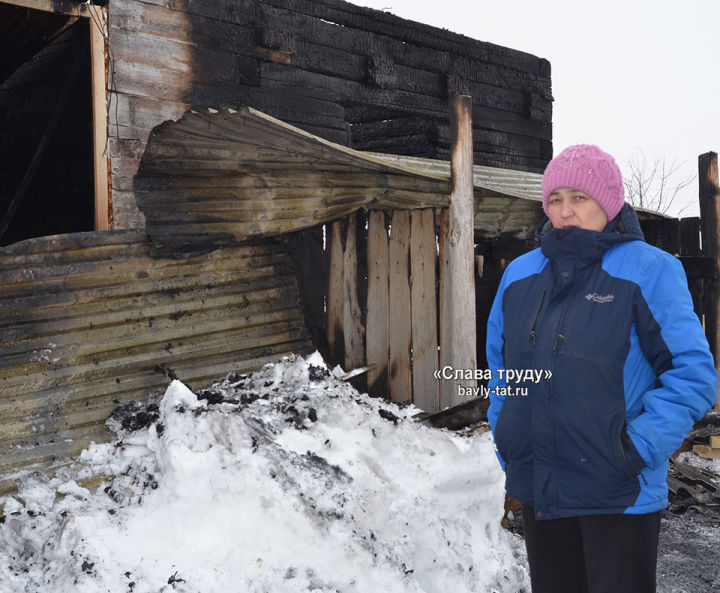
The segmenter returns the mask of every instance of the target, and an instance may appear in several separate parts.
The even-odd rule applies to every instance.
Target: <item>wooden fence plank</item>
[[[680,254],[683,256],[696,256],[702,253],[700,242],[700,220],[698,216],[679,219],[680,233]]]
[[[364,329],[358,294],[358,269],[357,212],[353,212],[348,217],[348,226],[343,261],[343,277],[344,291],[343,316],[344,340],[345,357],[344,364],[347,371],[364,366]]]
[[[438,315],[439,321],[438,325],[439,341],[439,363],[440,367],[450,364],[451,356],[450,340],[451,316],[451,308],[447,305],[448,301],[449,256],[448,244],[449,240],[449,210],[445,208],[440,210],[439,223],[439,235],[438,239],[439,247],[438,273],[439,277],[439,290],[438,294],[439,304]],[[454,383],[448,380],[439,381],[440,409],[452,406],[455,398],[454,392],[455,388]]]
[[[720,268],[720,192],[718,174],[718,153],[710,152],[698,156],[698,175],[700,208],[703,232],[702,237],[703,253],[715,259],[715,278],[718,279]],[[720,319],[720,291],[717,286],[717,279],[713,284],[709,305],[706,311],[705,324],[706,334],[715,359],[716,368],[720,368],[720,332],[718,332],[718,323]],[[720,398],[715,405],[715,409],[720,409]]]
[[[380,211],[369,212],[367,257],[368,273],[367,321],[366,341],[367,363],[377,365],[376,369],[368,372],[368,392],[372,395],[387,396],[389,388],[388,384],[389,328],[388,322],[389,308],[389,259],[387,230],[385,224],[385,213]]]
[[[410,308],[409,259],[409,245],[410,231],[409,210],[397,210],[393,212],[389,248],[390,269],[389,280],[390,307],[389,312],[390,352],[389,382],[390,396],[393,401],[408,401],[412,399],[410,368],[411,322]]]
[[[413,391],[413,401],[415,405],[427,412],[439,411],[439,392],[438,383],[433,376],[438,364],[436,277],[436,241],[433,209],[411,211],[411,240],[410,244],[412,285],[411,293],[412,341],[413,359],[412,363]]]
[[[330,267],[328,293],[327,314],[328,321],[327,326],[327,335],[331,364],[337,364],[344,361],[344,341],[343,326],[344,316],[343,293],[344,282],[343,263],[342,230],[342,221],[338,220],[333,222],[331,226],[330,247]]]

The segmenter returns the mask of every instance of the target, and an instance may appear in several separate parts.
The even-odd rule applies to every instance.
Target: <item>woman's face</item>
[[[554,228],[561,229],[573,227],[597,231],[603,231],[608,222],[607,215],[601,206],[589,195],[573,188],[561,187],[553,191],[549,196],[547,209],[550,220]]]

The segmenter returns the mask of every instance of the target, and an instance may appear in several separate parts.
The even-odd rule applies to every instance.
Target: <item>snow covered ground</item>
[[[5,521],[0,527],[0,593],[128,593],[337,592],[518,593],[529,590],[522,540],[501,528],[504,481],[488,434],[465,436],[422,426],[410,419],[418,410],[368,398],[330,374],[317,354],[307,359],[293,358],[265,368],[250,376],[234,376],[197,395],[175,380],[156,406],[126,406],[113,420],[117,441],[93,446],[81,454],[82,469],[64,468],[51,480],[34,473],[23,478],[17,496],[5,498]],[[109,477],[90,491],[77,485],[95,474]]]

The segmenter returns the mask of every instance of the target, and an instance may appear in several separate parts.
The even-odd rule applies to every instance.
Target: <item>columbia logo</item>
[[[585,297],[587,301],[592,301],[598,303],[606,303],[611,302],[615,299],[613,294],[603,295],[599,295],[596,293],[588,293]]]

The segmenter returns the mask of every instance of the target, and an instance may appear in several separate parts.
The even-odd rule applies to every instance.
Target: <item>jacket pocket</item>
[[[530,455],[531,447],[530,420],[530,401],[526,398],[508,397],[504,402],[497,420],[494,435],[494,440],[499,454],[508,465]]]
[[[646,466],[644,459],[642,458],[626,430],[627,426],[625,424],[621,431],[620,438],[623,461],[633,476],[637,477]]]

